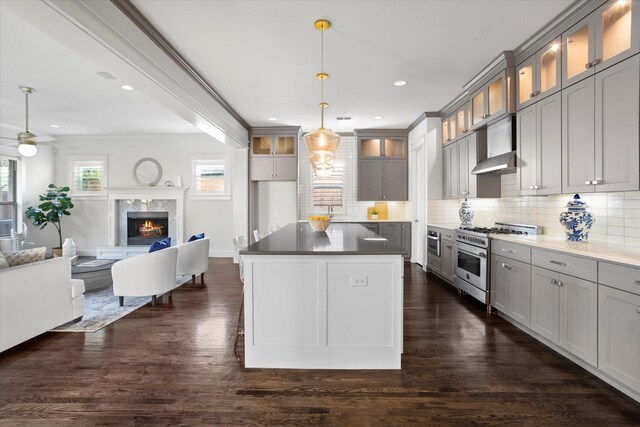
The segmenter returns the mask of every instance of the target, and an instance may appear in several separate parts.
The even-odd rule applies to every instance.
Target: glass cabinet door
[[[534,99],[535,95],[534,76],[534,63],[533,58],[531,58],[517,68],[517,99],[518,107],[524,106]]]
[[[610,62],[607,66],[622,59],[638,52],[640,40],[638,24],[640,21],[638,15],[640,7],[637,1],[627,0],[610,1],[601,8],[596,16],[596,33],[597,39],[595,57],[593,63],[598,66],[598,71],[603,67],[597,65],[601,63]]]
[[[465,107],[465,122],[466,120],[465,128],[465,132],[469,132],[472,127],[472,102],[471,100],[466,103]]]
[[[449,136],[449,126],[448,128],[449,123],[447,118],[446,118],[442,120],[442,125],[441,123],[442,129],[442,143],[445,144],[450,141]]]
[[[456,139],[456,128],[457,130],[456,123],[456,116],[457,115],[453,114],[448,118],[449,140],[452,141]]]
[[[505,109],[504,92],[504,81],[505,81],[503,77],[499,77],[489,84],[488,89],[488,115],[493,116],[502,113]]]
[[[536,62],[538,70],[538,79],[536,91],[536,95],[553,93],[560,88],[560,51],[561,41],[560,39],[556,39],[539,52],[536,56]]]
[[[484,90],[474,95],[472,99],[472,123],[474,126],[486,118],[485,107]]]
[[[457,110],[456,115],[456,132],[458,136],[460,136],[467,132],[466,126],[465,107],[466,106],[464,106]]]
[[[253,155],[272,155],[272,136],[253,136],[251,142],[251,149]]]
[[[406,149],[405,138],[384,138],[384,157],[407,157]]]
[[[591,16],[580,22],[563,34],[563,86],[567,86],[594,73],[592,61],[594,49],[594,34]]]
[[[275,155],[295,155],[295,137],[291,136],[276,136],[275,141]]]
[[[382,143],[381,139],[377,138],[365,138],[360,141],[360,157],[378,157],[382,156]]]

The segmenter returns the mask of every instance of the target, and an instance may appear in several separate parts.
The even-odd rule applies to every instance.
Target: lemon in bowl
[[[328,216],[320,215],[308,216],[309,224],[314,232],[325,232],[330,224],[330,220]]]

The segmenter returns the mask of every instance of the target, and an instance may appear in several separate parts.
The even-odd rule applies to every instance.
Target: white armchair
[[[201,282],[204,286],[204,273],[208,271],[209,252],[210,242],[210,238],[204,238],[181,244],[177,246],[178,250],[177,267],[177,275],[192,275],[192,283],[195,283],[196,275],[200,275]]]
[[[176,266],[178,251],[176,246],[149,253],[139,255],[116,262],[112,267],[113,289],[114,295],[119,297],[120,307],[124,304],[124,296],[152,296],[152,305],[155,305],[157,295],[161,295],[172,291],[176,286]]]

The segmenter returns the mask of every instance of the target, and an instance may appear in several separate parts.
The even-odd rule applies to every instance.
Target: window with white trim
[[[344,189],[345,165],[343,161],[335,160],[331,176],[327,177],[319,177],[313,174],[312,179],[313,206],[323,206],[327,207],[331,206],[334,213],[343,210],[335,208],[343,208],[344,204]]]
[[[10,236],[12,228],[16,229],[18,215],[17,214],[17,160],[0,157],[0,237]]]
[[[107,177],[107,155],[74,155],[68,157],[69,167],[69,178],[70,196],[77,198],[87,198],[106,197]]]
[[[227,155],[208,155],[204,156],[191,157],[191,172],[190,198],[207,199],[230,199],[231,195],[231,158]]]

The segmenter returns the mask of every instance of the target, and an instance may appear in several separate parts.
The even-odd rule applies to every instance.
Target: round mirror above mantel
[[[137,161],[133,168],[133,178],[138,185],[146,187],[152,187],[158,184],[162,176],[162,168],[160,164],[156,159],[149,157],[144,157]]]

